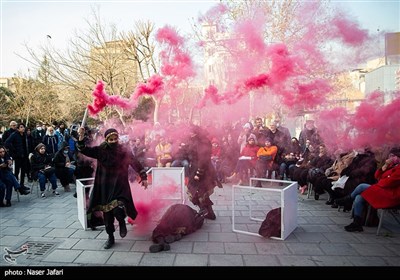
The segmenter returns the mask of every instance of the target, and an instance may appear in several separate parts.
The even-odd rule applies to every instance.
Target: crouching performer
[[[182,236],[187,235],[196,231],[203,226],[204,218],[203,213],[198,212],[192,208],[186,205],[182,204],[175,204],[168,208],[162,217],[159,223],[153,231],[152,235],[152,239],[155,244],[151,245],[149,249],[151,253],[170,250],[170,243],[180,240]]]
[[[120,235],[122,238],[126,236],[127,230],[125,221],[126,215],[134,220],[138,214],[134,205],[130,188],[128,177],[128,167],[131,166],[140,175],[142,187],[147,188],[147,175],[144,168],[139,162],[125,146],[118,143],[119,136],[117,130],[112,128],[107,130],[104,135],[105,141],[98,146],[90,147],[86,147],[84,139],[85,130],[82,126],[78,131],[79,135],[77,146],[78,151],[86,156],[97,160],[93,190],[92,191],[89,200],[89,204],[87,212],[89,222],[92,212],[99,211],[103,212],[104,223],[108,238],[104,246],[105,249],[109,249],[114,245],[115,241],[113,233],[115,232],[114,219],[118,220]]]

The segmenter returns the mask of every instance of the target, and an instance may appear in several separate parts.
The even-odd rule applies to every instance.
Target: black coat
[[[97,166],[96,169],[93,190],[91,194],[88,210],[88,214],[94,211],[101,211],[106,212],[118,206],[118,201],[124,202],[126,213],[130,218],[135,219],[138,214],[133,201],[128,176],[128,169],[129,165],[139,174],[142,180],[147,180],[147,175],[143,167],[135,157],[131,153],[126,146],[119,144],[115,147],[111,147],[105,142],[97,146],[91,147],[87,147],[84,141],[78,141],[77,145],[78,151],[87,156],[96,159]]]

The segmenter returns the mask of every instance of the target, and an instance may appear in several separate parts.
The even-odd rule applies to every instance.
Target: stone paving
[[[179,241],[171,244],[171,251],[156,253],[149,253],[151,231],[141,234],[136,233],[134,226],[128,225],[128,234],[123,240],[116,233],[116,244],[109,250],[102,249],[107,237],[103,226],[94,231],[83,229],[77,217],[77,203],[73,195],[75,187],[68,194],[61,190],[59,198],[50,194],[45,199],[37,197],[35,188],[32,194],[21,196],[19,203],[14,193],[11,207],[0,208],[0,249],[2,254],[1,265],[4,268],[16,266],[40,266],[49,267],[72,266],[227,266],[235,267],[244,266],[391,266],[400,267],[400,226],[389,215],[385,218],[380,235],[376,236],[376,228],[364,227],[364,232],[348,233],[342,228],[351,222],[350,213],[344,213],[325,205],[326,198],[323,194],[319,200],[298,194],[298,226],[284,241],[232,232],[232,186],[226,183],[223,189],[216,188],[212,198],[217,219],[213,221],[207,219],[201,229],[191,235],[185,236]],[[238,219],[238,227],[255,230],[261,225],[247,220],[248,210],[246,205],[237,200],[235,208],[235,215]],[[14,265],[5,261],[5,249],[18,250],[23,244],[35,244],[28,250],[30,254],[17,256]],[[259,210],[260,215],[265,217],[265,212]]]

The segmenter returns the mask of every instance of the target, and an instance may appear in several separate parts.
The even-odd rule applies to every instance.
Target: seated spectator
[[[165,137],[160,137],[160,141],[158,145],[155,147],[155,151],[157,158],[157,166],[160,167],[170,167],[172,162],[172,157],[171,155],[172,151],[172,147],[171,143],[168,142]]]
[[[336,204],[340,205],[344,205],[349,201],[354,201],[354,218],[353,222],[345,227],[345,230],[349,232],[359,232],[363,231],[361,215],[366,201],[374,208],[377,209],[394,207],[400,205],[400,148],[392,148],[388,157],[384,165],[375,171],[375,178],[379,181],[372,185],[365,183],[359,184],[350,195],[344,197],[344,198],[335,200]]]
[[[294,167],[296,163],[300,158],[301,146],[300,148],[299,142],[296,137],[292,137],[290,145],[288,146],[286,150],[282,155],[282,162],[281,162],[279,171],[280,179],[283,180],[286,173],[286,178],[290,178],[289,172],[290,168]]]
[[[64,187],[64,191],[66,192],[70,192],[71,191],[69,185],[73,180],[74,173],[76,165],[75,167],[74,163],[76,162],[71,161],[71,158],[69,154],[69,147],[68,143],[64,141],[62,145],[60,150],[58,150],[53,159],[53,161],[55,168],[55,173],[57,177],[60,181],[62,186]]]
[[[230,181],[234,180],[237,177],[239,177],[239,181],[238,184],[241,185],[249,180],[249,178],[255,170],[257,161],[257,153],[259,149],[259,145],[256,145],[255,138],[254,136],[249,136],[247,145],[243,149],[237,161],[237,162],[234,174],[227,179]]]
[[[214,137],[211,141],[212,145],[211,152],[211,162],[213,166],[214,166],[218,181],[220,181],[220,182],[224,180],[224,175],[222,171],[221,164],[223,159],[224,153],[223,149],[222,148],[219,143],[218,139]]]
[[[173,157],[174,159],[171,165],[171,167],[184,167],[185,177],[188,177],[189,175],[189,157],[186,145],[184,142],[181,142],[178,147],[175,150],[173,153]]]
[[[52,164],[52,156],[46,153],[46,145],[42,144],[37,145],[31,158],[32,176],[35,181],[38,178],[41,192],[41,197],[44,198],[46,197],[45,192],[45,185],[48,178],[52,186],[53,194],[57,196],[61,195],[57,191],[57,178],[55,174],[55,170]]]
[[[266,138],[265,141],[265,146],[260,148],[259,149],[257,153],[257,160],[256,167],[257,177],[260,178],[266,178],[271,179],[272,175],[272,171],[274,171],[274,161],[276,156],[278,152],[278,147],[272,144],[272,140],[270,138]],[[261,187],[261,183],[262,182],[258,181],[256,187]],[[267,170],[268,171],[268,175],[266,177],[266,175]]]
[[[11,202],[12,192],[13,188],[17,191],[22,195],[25,195],[30,193],[29,189],[22,188],[19,183],[12,171],[12,160],[6,151],[5,147],[4,146],[0,146],[0,174],[5,188],[4,192],[6,201],[6,205],[7,207],[11,206]],[[2,194],[1,199],[5,198]]]

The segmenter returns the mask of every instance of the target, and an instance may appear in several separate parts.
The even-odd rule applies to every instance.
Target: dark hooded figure
[[[104,135],[105,141],[98,146],[90,147],[86,147],[84,139],[85,130],[82,126],[78,131],[79,135],[77,146],[78,151],[87,156],[97,160],[93,190],[90,196],[88,210],[88,221],[91,215],[95,211],[102,211],[106,230],[108,238],[104,246],[105,250],[111,248],[115,242],[113,233],[115,232],[114,219],[118,219],[121,238],[126,237],[127,231],[125,220],[127,215],[134,220],[138,214],[134,205],[128,178],[128,167],[130,166],[140,175],[141,183],[146,190],[147,186],[147,175],[143,167],[127,148],[125,145],[118,144],[118,131],[112,128],[107,130]]]
[[[73,177],[75,169],[75,166],[70,153],[70,148],[67,142],[65,141],[61,143],[61,147],[56,153],[53,159],[54,166],[55,168],[55,172],[57,177],[60,181],[66,193],[71,191],[69,185],[73,181]]]
[[[189,172],[188,192],[189,198],[193,204],[200,207],[200,212],[204,212],[207,219],[215,220],[216,218],[215,214],[212,208],[213,203],[210,199],[216,185],[222,187],[221,183],[217,180],[215,169],[211,162],[211,151],[212,147],[211,142],[208,138],[206,132],[198,126],[193,126],[191,129],[189,144],[188,152],[190,165]]]
[[[151,245],[149,249],[152,253],[170,249],[169,243],[180,240],[182,236],[187,235],[196,231],[201,228],[204,222],[204,216],[192,208],[186,205],[182,204],[175,204],[170,206],[164,214],[156,227],[153,231],[152,235],[152,239],[155,244]]]

